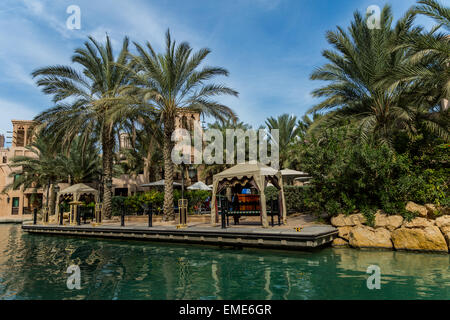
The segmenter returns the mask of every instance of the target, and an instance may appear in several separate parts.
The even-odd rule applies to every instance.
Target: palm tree
[[[227,129],[237,130],[239,129],[244,131],[251,130],[253,126],[240,121],[236,121],[227,120],[223,121],[217,121],[208,125],[208,129],[214,129],[220,131],[222,136],[225,137]],[[204,172],[205,177],[212,179],[213,175],[214,175],[232,166],[231,164],[224,163],[222,164],[210,164],[205,167]],[[233,159],[237,159],[237,141],[234,141],[234,152]],[[227,148],[224,144],[223,150],[223,159],[227,159]],[[248,142],[246,139],[246,144],[245,148],[246,152],[246,159],[248,156]],[[223,141],[225,145],[225,143],[227,142]]]
[[[62,149],[58,157],[60,164],[60,172],[61,180],[67,181],[71,184],[76,184],[86,182],[98,181],[101,175],[101,160],[99,156],[100,153],[94,141],[91,139],[86,142],[82,141],[80,137],[75,137],[67,151]]]
[[[281,169],[285,168],[286,164],[287,156],[287,152],[289,145],[293,143],[298,136],[300,129],[297,122],[297,117],[293,115],[283,114],[277,118],[269,117],[266,121],[266,125],[268,130],[279,129],[279,140],[278,144],[279,150],[279,161]]]
[[[112,180],[114,152],[116,144],[115,135],[116,123],[110,120],[108,113],[112,107],[125,106],[131,103],[133,97],[122,94],[129,82],[128,68],[124,67],[129,62],[128,47],[128,37],[123,40],[122,48],[116,60],[114,56],[110,38],[106,37],[106,45],[102,45],[90,36],[88,41],[84,43],[84,47],[76,49],[71,61],[80,67],[80,71],[68,66],[52,66],[39,69],[33,72],[33,77],[38,78],[37,82],[38,86],[43,87],[43,93],[53,95],[53,100],[57,105],[37,116],[35,120],[42,123],[44,132],[50,132],[55,136],[57,143],[69,144],[72,139],[79,134],[82,140],[93,137],[101,142],[103,179],[103,215],[108,218],[112,215],[111,202],[112,193],[107,182]]]
[[[396,132],[401,131],[411,132],[415,129],[414,124],[415,106],[412,99],[413,86],[409,83],[403,83],[394,88],[380,82],[385,76],[405,63],[407,57],[404,49],[393,51],[392,47],[397,44],[407,35],[412,32],[418,32],[418,28],[413,27],[413,14],[409,12],[392,27],[393,19],[390,6],[385,6],[381,12],[380,29],[368,29],[365,20],[359,12],[355,12],[353,22],[346,33],[340,26],[336,32],[328,31],[327,36],[328,41],[335,49],[323,51],[323,56],[330,62],[315,70],[311,76],[312,80],[320,80],[329,82],[329,84],[313,91],[313,96],[326,99],[309,110],[310,113],[321,111],[329,111],[310,129],[315,130],[320,127],[333,127],[346,125],[350,122],[360,128],[359,132],[363,140],[374,139],[392,146],[392,140]]]
[[[164,198],[164,220],[174,219],[173,200],[173,177],[174,169],[171,157],[171,152],[173,148],[171,137],[175,127],[175,119],[181,110],[188,110],[197,112],[220,119],[231,118],[235,120],[236,116],[230,108],[214,100],[214,96],[223,95],[238,96],[238,92],[226,86],[206,82],[217,76],[228,76],[228,71],[219,67],[200,66],[211,51],[205,48],[193,53],[189,44],[185,42],[177,45],[171,38],[169,29],[166,34],[166,49],[164,53],[157,54],[148,42],[145,48],[135,42],[138,54],[133,60],[137,67],[137,71],[134,76],[136,84],[139,88],[144,100],[150,107],[151,112],[155,111],[161,121],[163,132],[163,148],[165,189]]]
[[[135,175],[143,173],[145,181],[149,182],[160,179],[158,174],[162,171],[159,169],[163,167],[162,155],[160,151],[162,148],[162,131],[158,119],[146,118],[148,119],[142,118],[135,121],[126,121],[124,124],[124,130],[132,137],[131,142],[131,148],[119,151],[125,160],[119,163],[124,173]]]
[[[418,1],[419,5],[412,8],[413,15],[422,14],[431,17],[438,24],[429,31],[425,31],[421,28],[405,35],[400,43],[394,46],[393,51],[406,51],[406,60],[404,64],[396,67],[385,78],[381,83],[390,85],[390,89],[394,89],[398,86],[407,83],[412,83],[414,88],[413,93],[415,103],[419,112],[415,115],[428,130],[448,140],[448,123],[449,119],[448,104],[450,97],[450,36],[448,32],[450,28],[450,8],[440,5],[437,1],[431,0]],[[447,32],[441,31],[444,28]]]

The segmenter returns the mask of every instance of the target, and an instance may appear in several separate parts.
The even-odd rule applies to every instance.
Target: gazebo
[[[95,189],[84,184],[80,183],[81,184],[76,184],[69,187],[65,189],[60,191],[57,195],[57,199],[56,203],[58,204],[56,208],[56,212],[59,217],[59,213],[60,207],[59,209],[60,198],[72,195],[72,201],[74,202],[78,202],[83,195],[93,195],[96,203],[99,203],[99,191]]]
[[[269,182],[273,184],[279,191],[279,201],[281,202],[279,206],[281,212],[283,224],[286,224],[286,206],[284,194],[282,176],[280,171],[259,163],[245,163],[237,165],[213,176],[213,186],[211,208],[211,224],[215,224],[217,221],[216,200],[216,195],[227,187],[234,186],[238,184],[242,185],[249,184],[256,188],[259,192],[260,197],[260,213],[263,227],[266,228],[268,227],[266,204],[265,189]]]

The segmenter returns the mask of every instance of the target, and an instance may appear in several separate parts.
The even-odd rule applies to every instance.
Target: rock
[[[426,219],[426,218],[417,217],[408,222],[405,220],[402,227],[409,228],[423,228],[427,227],[434,226],[434,221]]]
[[[349,226],[344,226],[342,227],[338,227],[338,232],[339,232],[338,236],[348,241],[349,240],[349,236],[350,232],[353,227]]]
[[[446,241],[449,248],[450,250],[450,226],[443,226],[445,227],[441,227],[440,229]]]
[[[409,202],[408,202],[405,208],[408,211],[412,212],[417,213],[422,217],[427,217],[428,211],[426,207],[421,205],[419,205],[411,201]]]
[[[340,215],[331,218],[331,224],[336,227],[352,226],[365,224],[366,220],[365,217],[361,214],[353,214],[349,215],[339,214]]]
[[[400,250],[429,251],[436,252],[448,252],[447,244],[445,239],[438,227],[434,226],[429,226],[424,228],[406,228],[404,227],[394,230],[391,235],[392,239],[395,249]]]
[[[375,215],[375,228],[383,227],[388,229],[388,230],[392,231],[398,228],[402,225],[403,221],[403,217],[399,215],[388,216],[388,215],[378,212]]]
[[[425,208],[427,209],[427,213],[428,217],[434,219],[438,213],[439,211],[435,205],[433,204],[425,204]]]
[[[446,215],[436,218],[435,222],[436,226],[437,226],[442,229],[442,227],[445,227],[450,226],[450,215]]]
[[[383,248],[392,249],[393,247],[391,240],[391,234],[387,229],[383,228],[373,228],[365,226],[355,226],[351,231],[349,237],[349,242],[350,246],[358,248]]]
[[[347,247],[349,246],[348,241],[345,240],[341,238],[335,238],[332,243],[331,245],[334,247]]]

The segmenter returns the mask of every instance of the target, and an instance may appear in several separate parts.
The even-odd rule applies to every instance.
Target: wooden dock
[[[95,226],[87,224],[78,226],[74,225],[67,225],[63,226],[55,225],[35,225],[27,223],[22,225],[22,229],[27,232],[34,234],[44,234],[88,237],[153,241],[202,244],[239,247],[254,247],[280,249],[304,249],[321,247],[331,243],[338,233],[337,229],[327,225],[307,226],[298,231],[291,229],[270,228],[266,229],[259,227],[230,227],[226,229],[222,229],[219,227],[197,227],[193,226],[185,228],[178,229],[174,226],[165,226],[149,227],[142,225],[138,225],[121,227],[116,225],[103,225]]]

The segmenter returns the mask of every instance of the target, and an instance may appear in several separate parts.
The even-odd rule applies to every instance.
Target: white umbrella
[[[290,169],[284,169],[280,171],[283,177],[284,176],[307,176],[308,174],[304,172],[294,170]]]
[[[165,185],[165,180],[163,179],[158,181],[146,184],[143,184],[139,186],[141,187],[160,187]],[[172,185],[181,187],[182,185],[180,183],[174,182],[172,183],[174,184]]]
[[[212,189],[204,183],[200,181],[196,183],[195,183],[187,188],[189,190],[204,190],[211,191]]]

